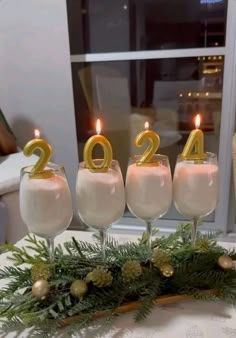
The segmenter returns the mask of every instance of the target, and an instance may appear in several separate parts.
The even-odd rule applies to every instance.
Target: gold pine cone
[[[138,278],[142,273],[142,268],[139,262],[135,260],[130,260],[123,264],[123,265],[121,269],[123,279],[128,282],[132,281]]]
[[[87,274],[86,278],[86,282],[91,282],[98,287],[106,287],[111,285],[112,283],[113,278],[111,272],[103,266],[98,266],[92,271]]]
[[[163,266],[170,265],[171,263],[171,258],[167,252],[162,249],[156,248],[155,250],[154,248],[153,254],[151,260],[154,266],[158,268],[161,268]]]
[[[196,241],[195,248],[203,252],[208,251],[210,249],[211,245],[211,243],[207,237],[203,237],[201,238]]]
[[[33,283],[34,283],[39,280],[48,280],[50,276],[50,270],[49,265],[42,262],[38,263],[36,263],[36,264],[32,266],[31,271],[31,275]]]

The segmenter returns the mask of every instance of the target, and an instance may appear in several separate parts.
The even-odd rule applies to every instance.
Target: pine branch
[[[143,300],[134,319],[138,321],[145,319],[152,309],[155,299],[160,295],[181,294],[190,295],[199,299],[224,300],[236,305],[236,270],[224,271],[218,267],[217,262],[221,254],[236,258],[235,250],[228,251],[218,246],[212,233],[204,234],[198,232],[196,245],[193,249],[191,242],[191,224],[183,224],[171,236],[156,238],[152,243],[152,248],[158,248],[167,252],[174,270],[173,276],[169,278],[163,276],[160,269],[150,263],[150,253],[145,244],[146,239],[145,234],[138,243],[129,242],[124,244],[120,244],[112,238],[107,238],[105,251],[106,260],[102,260],[100,239],[94,244],[78,241],[74,238],[62,246],[56,246],[55,253],[54,273],[49,278],[50,294],[45,301],[40,301],[34,298],[31,293],[32,284],[31,267],[43,262],[50,267],[48,250],[45,241],[38,241],[35,236],[28,236],[26,248],[19,248],[13,245],[5,245],[5,250],[11,253],[10,259],[17,265],[0,269],[0,279],[7,279],[7,284],[0,292],[0,316],[6,318],[3,327],[5,331],[19,330],[23,327],[34,327],[34,337],[49,337],[57,332],[61,335],[60,324],[63,319],[79,314],[79,320],[66,328],[66,333],[77,332],[87,325],[93,318],[95,313],[105,310],[107,316],[98,325],[110,322],[119,306],[134,301]],[[112,276],[112,284],[107,287],[99,287],[91,282],[87,284],[88,292],[83,299],[77,299],[70,294],[71,284],[76,280],[86,280],[87,274],[100,265],[108,269]],[[123,279],[122,266],[129,260],[134,260],[140,263],[143,272],[138,277],[127,281]],[[217,295],[205,295],[204,291],[208,289],[217,289]],[[22,263],[30,265],[26,268],[18,266]]]

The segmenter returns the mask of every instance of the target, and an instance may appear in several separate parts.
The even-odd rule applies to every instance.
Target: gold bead
[[[230,270],[232,269],[234,265],[233,260],[228,256],[224,255],[219,257],[217,262],[220,267],[225,270]]]
[[[45,280],[42,279],[35,282],[32,287],[32,295],[39,300],[44,300],[47,296],[50,290],[49,283]]]
[[[174,271],[173,267],[170,265],[163,265],[165,266],[161,267],[161,271],[163,275],[163,276],[167,277],[171,277],[173,275]]]
[[[87,293],[88,289],[87,283],[85,281],[81,280],[76,280],[71,284],[70,291],[71,295],[75,297],[76,298],[83,298],[83,296]]]

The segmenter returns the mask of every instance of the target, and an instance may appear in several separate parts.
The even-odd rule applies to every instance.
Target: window
[[[230,149],[234,123],[235,100],[232,94],[235,87],[236,75],[234,56],[236,51],[234,38],[236,29],[233,17],[236,13],[236,0],[223,1],[193,0],[168,0],[168,7],[165,0],[125,0],[112,2],[108,0],[67,0],[71,55],[71,60],[79,156],[82,161],[82,152],[85,142],[94,132],[94,120],[100,116],[104,122],[104,133],[111,141],[115,157],[119,160],[124,177],[126,172],[128,157],[138,151],[132,144],[137,133],[143,129],[144,122],[148,120],[154,130],[158,132],[161,138],[160,152],[169,155],[172,172],[174,171],[177,154],[181,152],[191,129],[194,129],[193,118],[200,111],[203,118],[202,128],[205,136],[205,148],[218,154],[220,167],[220,201],[216,212],[203,221],[206,227],[227,230],[230,187],[231,153]],[[158,225],[170,229],[183,219],[173,207],[162,220],[158,220]],[[119,227],[131,225],[139,227],[141,223],[127,211]]]

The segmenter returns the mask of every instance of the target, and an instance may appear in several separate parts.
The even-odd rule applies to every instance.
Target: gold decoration
[[[121,269],[122,273],[122,278],[128,282],[132,281],[136,279],[140,276],[142,272],[142,268],[139,262],[135,260],[130,260],[123,264],[123,265]]]
[[[96,129],[97,131],[97,135],[91,136],[86,143],[84,149],[84,159],[86,168],[90,169],[91,171],[98,172],[106,172],[110,166],[112,161],[113,155],[112,147],[110,143],[107,138],[102,135],[100,135],[101,131],[101,124],[100,119],[97,119]],[[92,155],[93,155],[93,151],[94,147],[98,144],[100,144],[103,149],[104,153],[104,158],[101,164],[97,166],[94,162]]]
[[[47,296],[48,295],[50,290],[49,283],[45,280],[42,279],[35,282],[32,287],[32,295],[39,300],[44,300]]]
[[[210,241],[207,237],[203,237],[201,238],[196,241],[195,248],[196,249],[200,251],[207,251],[211,248],[212,242],[213,241]]]
[[[155,267],[160,268],[164,266],[172,264],[171,263],[171,258],[169,254],[165,251],[162,249],[157,248],[155,249],[154,249],[151,261]]]
[[[73,297],[82,299],[85,295],[87,293],[88,289],[87,283],[83,280],[77,280],[72,283],[70,288],[70,292]]]
[[[50,270],[49,265],[42,262],[41,262],[32,266],[31,271],[31,275],[33,283],[37,281],[42,279],[44,280],[48,280],[50,276]]]
[[[233,260],[228,256],[224,255],[219,257],[217,263],[219,266],[220,267],[225,270],[231,270],[234,266]]]
[[[168,264],[169,265],[165,265],[160,268],[162,269],[160,269],[163,275],[163,276],[167,277],[171,277],[174,273],[174,270],[172,266]]]
[[[23,151],[25,156],[29,157],[37,150],[41,151],[40,152],[40,156],[35,164],[32,169],[30,175],[30,177],[37,178],[48,178],[53,176],[53,174],[51,170],[44,170],[48,163],[52,155],[52,150],[51,146],[47,141],[43,139],[35,138],[27,143],[25,146]]]
[[[111,272],[103,266],[99,266],[94,269],[94,270],[87,274],[86,278],[86,282],[91,282],[98,287],[106,287],[111,285],[112,283],[113,278]]]

